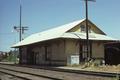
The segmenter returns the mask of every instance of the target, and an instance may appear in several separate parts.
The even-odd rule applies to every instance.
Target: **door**
[[[36,64],[36,56],[35,52],[31,52],[29,55],[29,61],[28,59],[29,63],[29,64],[34,65]]]
[[[81,44],[79,44],[79,62],[82,62],[83,60],[83,45]]]

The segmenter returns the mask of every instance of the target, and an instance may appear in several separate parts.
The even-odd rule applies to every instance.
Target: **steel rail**
[[[7,73],[9,72],[0,71],[2,73],[9,75],[16,77],[27,80],[31,80],[25,77],[19,76],[13,74]],[[1,80],[1,79],[0,78],[0,80]]]

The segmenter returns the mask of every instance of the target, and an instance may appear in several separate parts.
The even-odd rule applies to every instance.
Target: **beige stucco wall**
[[[67,39],[66,42],[65,52],[67,55],[78,54],[79,54],[78,44],[77,40]]]
[[[65,52],[67,56],[67,62],[69,65],[70,61],[69,63],[70,59],[70,56],[73,55],[78,55],[79,57],[79,42],[77,40],[67,39],[66,42]],[[92,57],[95,58],[104,58],[104,43],[100,41],[93,41],[92,46]],[[83,52],[83,57],[84,59],[84,55],[85,55]]]
[[[76,55],[79,56],[79,44],[77,40],[69,39],[66,40],[65,52],[67,56],[67,63],[68,65],[71,64],[71,57],[72,55]]]
[[[93,42],[92,47],[92,57],[95,58],[104,58],[104,44],[101,42]]]
[[[66,59],[65,48],[65,44],[64,40],[60,40],[54,43],[52,43],[51,47],[52,51],[50,52],[52,52],[51,56],[52,64],[57,64],[62,65],[66,64]]]
[[[63,40],[56,40],[55,42],[53,41],[49,43],[46,44],[48,45],[44,44],[37,46],[32,46],[34,47],[30,50],[35,54],[36,54],[36,64],[53,64],[57,65],[57,64],[61,65],[65,65],[66,63],[66,59],[67,55],[65,53],[65,41]],[[48,51],[48,55],[50,59],[51,60],[45,60],[45,46],[47,46]]]
[[[79,57],[79,43],[81,43],[77,41],[79,40],[71,39],[66,39],[64,40],[60,40],[50,43],[49,48],[50,51],[49,52],[50,60],[51,60],[51,64],[56,65],[65,65],[70,63],[70,56],[73,55],[78,55]],[[32,48],[31,52],[32,50],[36,55],[36,64],[49,64],[50,61],[48,61],[45,60],[45,48],[44,46],[46,45],[42,45],[40,46],[34,46],[36,47]],[[92,57],[95,58],[104,58],[104,44],[102,42],[98,41],[93,41],[92,46]],[[23,57],[22,58],[22,62],[25,63],[27,62],[27,56],[26,58],[27,54],[26,55],[27,51],[27,47],[23,47],[22,50]]]
[[[52,46],[52,60],[65,60],[65,56],[66,58],[64,51],[64,42],[62,41],[59,42],[55,44],[52,44],[51,48]]]

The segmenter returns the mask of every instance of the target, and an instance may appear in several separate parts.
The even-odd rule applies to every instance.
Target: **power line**
[[[13,35],[13,33],[0,33],[0,35]]]
[[[22,34],[24,34],[26,30],[28,30],[28,27],[27,26],[23,27],[22,25],[21,27],[16,27],[16,26],[14,26],[14,30],[15,30],[20,33],[20,41],[23,40]],[[20,33],[21,32],[21,33]]]

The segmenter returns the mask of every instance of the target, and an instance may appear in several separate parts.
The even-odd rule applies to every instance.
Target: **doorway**
[[[108,43],[110,44],[106,44],[105,47],[105,64],[112,65],[116,65],[120,64],[120,43]]]

